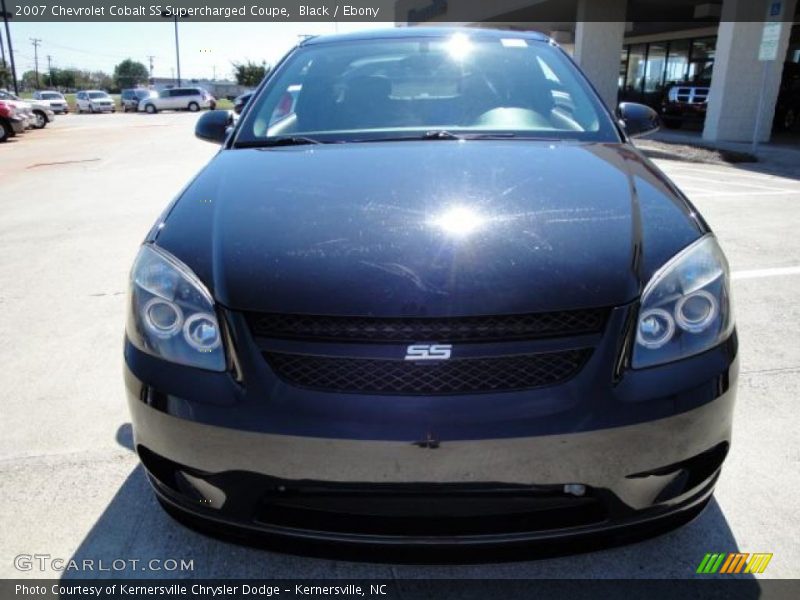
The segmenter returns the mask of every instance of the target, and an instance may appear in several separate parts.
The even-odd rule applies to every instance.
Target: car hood
[[[191,267],[221,304],[239,310],[341,315],[432,316],[517,313],[620,305],[635,299],[654,270],[707,230],[683,197],[655,167],[629,144],[509,141],[390,142],[226,150],[219,153],[185,191],[149,237]]]

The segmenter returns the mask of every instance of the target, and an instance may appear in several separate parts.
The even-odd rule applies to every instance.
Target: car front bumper
[[[23,133],[27,126],[27,121],[25,118],[17,117],[11,117],[8,121],[11,127],[12,131],[14,135]]]
[[[695,515],[709,499],[729,446],[738,367],[735,334],[727,343],[702,355],[638,373],[640,386],[649,380],[644,392],[623,410],[644,415],[640,408],[647,403],[669,407],[651,418],[642,417],[626,424],[587,428],[577,422],[556,433],[503,437],[439,436],[435,439],[376,439],[367,421],[349,438],[332,426],[327,436],[323,415],[316,434],[300,435],[275,423],[265,426],[245,402],[237,406],[215,397],[215,383],[195,381],[206,400],[182,397],[146,382],[149,369],[159,361],[126,344],[126,383],[137,451],[161,503],[220,532],[242,532],[338,543],[431,546],[512,544],[573,540],[599,535],[615,539],[636,528],[656,531],[656,525]],[[244,412],[244,426],[232,426],[231,413]],[[511,393],[527,411],[531,408],[524,393]],[[386,419],[391,422],[393,408],[387,404]],[[218,404],[210,413],[206,410],[209,400]],[[229,418],[207,418],[214,411]],[[184,368],[179,368],[175,380],[182,381]],[[378,403],[387,397],[370,397]]]

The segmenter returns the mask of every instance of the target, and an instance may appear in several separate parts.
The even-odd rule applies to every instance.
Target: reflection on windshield
[[[256,104],[248,113],[236,140],[243,145],[274,137],[308,137],[324,141],[346,141],[403,137],[407,134],[441,130],[458,133],[508,132],[523,140],[538,137],[600,141],[619,141],[609,118],[596,97],[561,50],[534,38],[458,33],[438,38],[343,41],[300,47],[256,100]]]

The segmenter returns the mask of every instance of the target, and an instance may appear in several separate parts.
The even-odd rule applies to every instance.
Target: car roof
[[[539,41],[550,41],[549,37],[541,33],[533,31],[520,31],[467,27],[429,27],[403,27],[369,30],[339,34],[331,34],[311,37],[301,42],[300,46],[304,46],[345,42],[384,39],[409,39],[449,37],[455,33],[463,33],[475,38],[494,39],[521,39]]]

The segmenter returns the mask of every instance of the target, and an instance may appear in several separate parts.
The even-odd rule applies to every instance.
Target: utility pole
[[[0,60],[2,63],[2,67],[6,68],[6,65],[5,52],[3,43],[2,32],[0,32]]]
[[[52,69],[52,65],[51,63],[52,59],[52,55],[47,55],[48,71],[49,79],[49,83],[50,87],[53,87]]]
[[[174,19],[175,42],[176,50],[177,79],[177,86],[180,87],[181,85],[180,59],[179,43],[178,32],[178,17],[176,12]]]
[[[174,19],[174,30],[176,54],[177,80],[177,87],[181,86],[180,54],[179,48],[178,25],[178,19],[179,15],[176,9],[171,10],[163,10],[160,15],[164,18],[169,18]],[[187,18],[189,17],[183,16],[180,18]]]
[[[149,65],[149,75],[150,83],[152,84],[153,75],[154,61],[155,56],[153,55],[148,55]]]
[[[12,74],[12,78],[15,94],[19,94],[18,89],[17,80],[13,50],[8,21],[11,16],[6,10],[5,0],[0,0],[0,7],[2,10],[2,14],[4,21],[5,28]]]
[[[38,62],[38,47],[41,43],[41,39],[35,38],[29,38],[31,42],[34,47],[35,73],[36,81],[36,88],[39,89],[40,85],[39,79]]]
[[[213,65],[213,70],[212,81],[216,81],[216,65]]]

